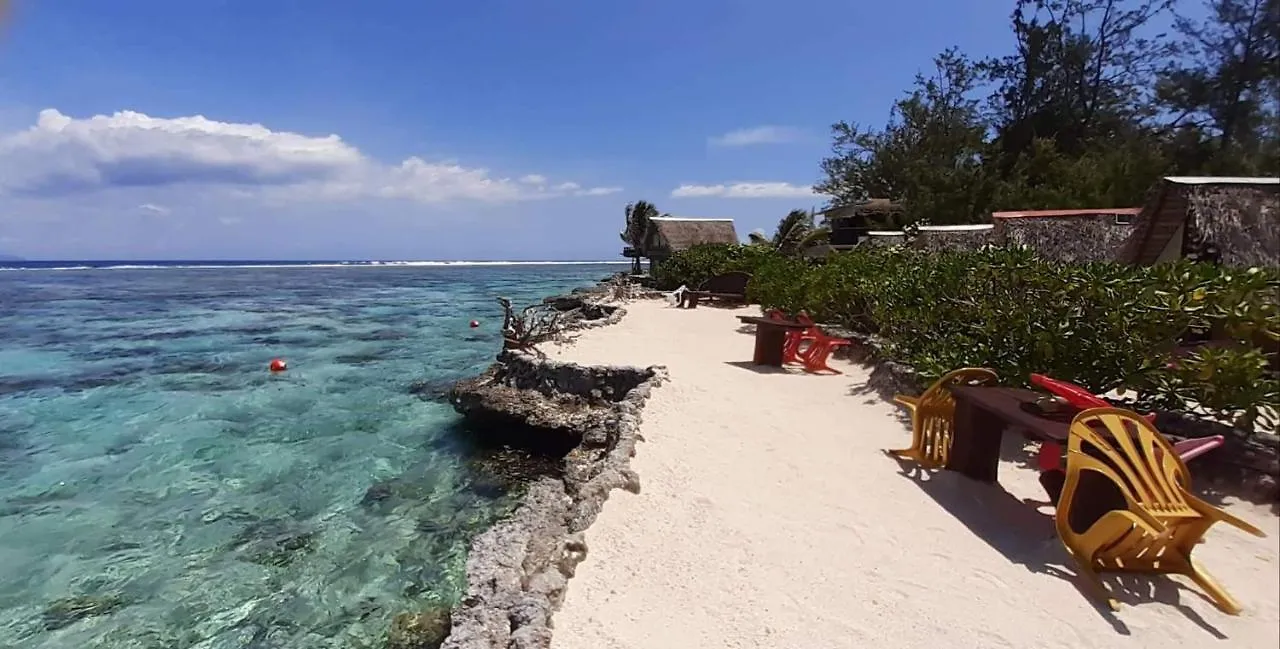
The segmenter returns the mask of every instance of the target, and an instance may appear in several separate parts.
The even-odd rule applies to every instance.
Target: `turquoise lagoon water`
[[[526,304],[605,276],[617,266],[200,268],[0,271],[0,649],[175,649],[376,647],[395,613],[456,601],[464,585],[463,568],[469,540],[511,509],[514,488],[478,466],[449,404],[410,392],[413,384],[430,392],[485,368],[498,348],[498,294]],[[266,371],[269,359],[285,357],[291,369],[277,376]]]

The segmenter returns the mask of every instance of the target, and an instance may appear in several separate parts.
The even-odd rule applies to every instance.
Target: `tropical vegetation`
[[[633,251],[632,274],[638,274],[642,273],[641,257],[647,256],[645,236],[651,219],[661,216],[655,205],[644,200],[640,200],[635,202],[627,204],[625,208],[625,229],[620,233],[620,237]]]
[[[844,121],[834,124],[832,153],[821,162],[821,179],[814,188],[837,204],[856,203],[871,197],[895,199],[905,206],[909,221],[927,217],[935,224],[981,222],[994,210],[1120,207],[1140,204],[1154,179],[1169,175],[1280,176],[1280,29],[1276,29],[1279,0],[1207,0],[1199,18],[1179,14],[1171,0],[1017,0],[1009,21],[1016,44],[1008,55],[975,59],[953,48],[937,56],[932,73],[918,76],[912,89],[892,106],[888,122],[880,128]]]
[[[1229,418],[1246,430],[1280,408],[1280,377],[1277,373],[1277,350],[1280,345],[1280,271],[1273,269],[1233,269],[1187,262],[1141,267],[1116,264],[1066,264],[1045,260],[1022,248],[929,253],[907,249],[860,249],[835,255],[820,263],[787,256],[759,245],[736,246],[700,246],[672,256],[655,277],[666,287],[695,283],[716,274],[733,270],[752,273],[747,296],[765,308],[807,312],[819,321],[877,338],[884,353],[931,379],[960,366],[990,366],[1009,382],[1025,382],[1033,371],[1072,381],[1101,394],[1120,389],[1141,394],[1141,406],[1198,412]],[[1192,344],[1210,338],[1214,345]]]
[[[798,209],[791,211],[780,220],[772,237],[767,237],[761,232],[750,232],[749,239],[752,244],[769,248],[783,255],[792,256],[802,254],[805,250],[825,242],[829,233],[827,227],[816,225],[814,215],[811,211]]]

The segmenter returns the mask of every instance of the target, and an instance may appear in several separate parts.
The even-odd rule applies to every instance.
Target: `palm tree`
[[[772,238],[767,238],[763,233],[753,232],[748,236],[753,245],[769,246],[781,254],[790,256],[799,255],[812,246],[824,242],[829,234],[828,227],[815,225],[814,214],[805,210],[793,210],[781,219]]]
[[[634,250],[632,273],[637,275],[642,272],[640,257],[646,256],[645,243],[644,239],[649,226],[650,219],[661,215],[654,204],[641,200],[627,204],[625,211],[626,217],[626,227],[620,234],[621,239]]]

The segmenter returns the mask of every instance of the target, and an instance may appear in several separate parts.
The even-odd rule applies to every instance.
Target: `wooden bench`
[[[696,308],[701,299],[715,299],[727,302],[745,303],[747,284],[751,278],[750,274],[742,272],[729,272],[710,278],[702,283],[697,290],[687,290],[682,293],[679,306],[685,308]]]

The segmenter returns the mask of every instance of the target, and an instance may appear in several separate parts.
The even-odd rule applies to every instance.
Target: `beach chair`
[[[835,349],[852,344],[849,340],[825,335],[807,313],[802,311],[796,315],[796,321],[810,326],[800,334],[800,340],[808,341],[809,345],[801,351],[797,342],[796,360],[803,364],[805,371],[813,373],[830,372],[837,374],[842,374],[842,372],[828,365],[827,360]]]
[[[890,455],[912,460],[929,469],[945,467],[949,458],[954,423],[955,401],[950,392],[950,387],[961,385],[979,385],[994,386],[999,380],[994,371],[983,368],[963,368],[951,372],[943,376],[918,397],[899,395],[894,397],[894,402],[905,407],[911,412],[912,426],[912,440],[909,448],[885,451]]]
[[[1055,524],[1060,538],[1086,578],[1114,611],[1120,605],[1106,590],[1097,574],[1101,572],[1130,572],[1186,575],[1202,588],[1226,613],[1239,614],[1241,606],[1191,558],[1192,551],[1213,523],[1224,522],[1260,537],[1265,535],[1258,528],[1193,496],[1186,488],[1190,476],[1186,466],[1170,444],[1143,418],[1127,410],[1109,407],[1084,410],[1074,418],[1069,430],[1066,480],[1055,516]],[[1080,494],[1084,474],[1093,473],[1114,484],[1123,497],[1126,507],[1109,511],[1087,524],[1072,519],[1073,507],[1089,507],[1090,493]]]
[[[684,284],[672,291],[662,293],[663,297],[671,303],[671,306],[679,307],[683,301],[684,293],[689,290]]]
[[[784,364],[800,363],[799,356],[805,342],[810,342],[816,339],[815,333],[819,333],[815,325],[805,330],[791,330],[787,331],[783,349],[783,360]],[[790,320],[783,310],[777,309],[770,309],[764,315],[770,319],[786,321]]]
[[[1097,396],[1080,386],[1064,381],[1033,373],[1030,377],[1032,384],[1062,398],[1074,407],[1082,409],[1112,407],[1112,404]],[[1225,444],[1225,438],[1221,435],[1182,440],[1172,443],[1175,451],[1185,463]],[[1037,459],[1041,471],[1061,471],[1061,449],[1057,443],[1046,441],[1042,443]],[[1157,413],[1150,413],[1142,417],[1154,425]]]

